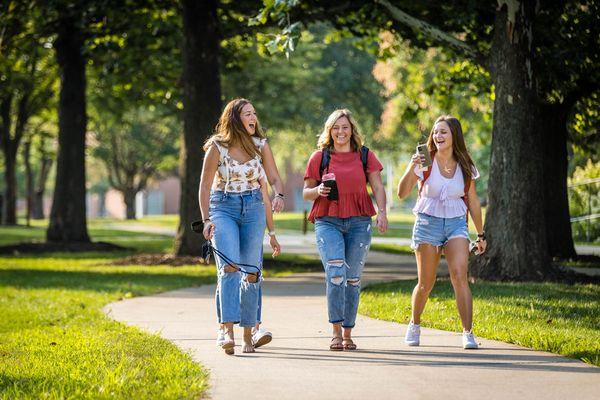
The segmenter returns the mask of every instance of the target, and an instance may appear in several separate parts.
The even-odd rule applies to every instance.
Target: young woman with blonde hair
[[[352,338],[359,301],[361,276],[371,239],[371,217],[377,214],[376,225],[381,233],[387,230],[386,197],[381,177],[382,165],[373,152],[362,145],[362,139],[357,125],[349,110],[341,109],[333,112],[328,118],[318,141],[318,149],[311,156],[306,169],[303,194],[304,199],[314,201],[309,218],[315,225],[316,238],[319,252],[326,274],[326,291],[329,321],[332,325],[333,335],[329,348],[333,351],[348,350],[355,350],[357,347]],[[367,190],[367,182],[372,187],[378,209],[377,213]],[[336,183],[332,187],[333,175]]]

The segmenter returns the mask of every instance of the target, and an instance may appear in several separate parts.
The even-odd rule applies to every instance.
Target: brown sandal
[[[354,343],[352,339],[348,338],[349,339],[343,339],[342,342],[344,351],[345,350],[352,351],[357,349],[357,347],[355,343]]]
[[[330,344],[329,349],[332,351],[343,351],[344,347],[343,342],[341,337],[333,337]]]

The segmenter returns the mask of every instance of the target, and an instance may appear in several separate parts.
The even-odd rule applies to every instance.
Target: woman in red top
[[[377,213],[376,226],[382,234],[387,230],[386,197],[380,174],[383,167],[372,151],[367,152],[366,169],[361,159],[362,139],[357,126],[349,111],[343,109],[334,111],[328,118],[318,141],[318,150],[312,154],[306,169],[303,196],[305,200],[315,200],[308,219],[314,223],[318,249],[326,274],[326,290],[329,321],[333,327],[333,338],[330,345],[330,351],[355,350],[356,346],[350,336],[354,326],[359,301],[361,273],[371,240],[371,217]],[[378,207],[378,213],[374,208],[366,186],[367,181],[371,185]],[[321,164],[324,152],[330,155],[329,163],[321,174]]]

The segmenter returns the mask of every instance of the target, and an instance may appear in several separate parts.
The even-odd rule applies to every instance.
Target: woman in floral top
[[[266,140],[263,135],[253,106],[247,99],[235,99],[227,104],[216,127],[216,133],[209,138],[204,147],[206,154],[203,165],[200,186],[200,204],[204,225],[203,233],[205,238],[212,241],[212,245],[233,261],[229,263],[216,256],[218,274],[216,304],[218,321],[225,329],[220,329],[217,341],[227,354],[233,354],[235,345],[233,327],[237,323],[244,328],[243,352],[254,352],[256,344],[252,336],[252,329],[257,325],[260,296],[260,279],[258,275],[242,274],[237,264],[250,264],[262,269],[262,240],[266,224],[269,229],[270,241],[274,257],[280,253],[280,247],[275,235],[270,202],[267,190],[267,177],[262,165],[261,151],[265,146]]]

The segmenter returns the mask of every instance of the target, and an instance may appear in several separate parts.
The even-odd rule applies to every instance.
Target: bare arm
[[[397,194],[400,199],[406,198],[410,193],[416,184],[418,180],[418,178],[414,171],[415,166],[419,165],[420,166],[423,159],[421,157],[418,153],[412,156],[411,161],[408,166],[406,170],[399,183],[398,188]]]
[[[323,183],[319,184],[316,180],[311,178],[307,178],[304,182],[303,195],[304,200],[314,201],[320,196],[326,197],[330,191],[332,189],[321,184]]]
[[[481,207],[480,201],[476,192],[475,186],[475,182],[472,181],[469,189],[468,196],[468,209],[478,234],[483,233],[483,225]]]
[[[201,213],[203,221],[209,218],[209,207],[211,186],[218,166],[219,158],[219,153],[217,148],[213,145],[207,151],[204,158],[199,189],[199,200]],[[207,240],[211,238],[213,229],[208,222],[204,224],[204,235]]]
[[[275,257],[280,254],[281,249],[275,235],[275,227],[273,218],[272,207],[271,202],[268,195],[267,185],[267,181],[264,177],[260,179],[261,189],[261,193],[262,193],[265,210],[266,221],[267,227],[269,231],[269,242],[272,249],[273,250],[272,257]]]
[[[467,204],[469,213],[471,216],[477,232],[478,236],[477,244],[478,252],[475,254],[480,254],[486,251],[487,244],[484,236],[482,237],[478,235],[484,235],[483,226],[481,207],[480,201],[476,192],[475,186],[475,182],[472,181],[469,189],[468,196],[468,204]]]
[[[374,194],[378,209],[376,223],[380,233],[384,233],[387,229],[388,223],[386,212],[386,195],[384,186],[382,180],[380,171],[376,171],[368,174],[368,179]]]
[[[265,178],[261,178],[260,183],[260,187],[263,199],[265,210],[266,221],[267,229],[270,231],[274,231],[275,229],[272,210],[272,207],[267,188],[267,181]]]
[[[283,182],[278,171],[274,158],[273,154],[268,143],[265,143],[261,151],[264,169],[269,183],[274,189],[277,194],[283,194],[284,187],[283,186]],[[282,197],[276,196],[273,201],[273,209],[277,212],[283,211],[284,206],[284,201]]]

